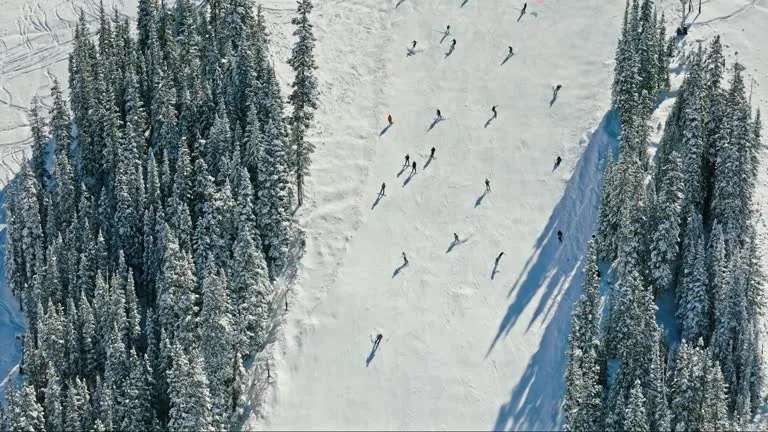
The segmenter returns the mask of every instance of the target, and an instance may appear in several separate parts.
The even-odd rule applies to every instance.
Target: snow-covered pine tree
[[[24,383],[18,397],[18,402],[16,415],[12,415],[12,430],[17,430],[25,432],[39,432],[45,430],[45,423],[44,410],[36,399],[35,391],[29,384]]]
[[[568,360],[566,375],[566,389],[564,411],[568,430],[578,431],[597,430],[602,429],[604,388],[600,382],[600,373],[602,356],[600,350],[600,326],[601,308],[596,248],[595,241],[591,240],[588,245],[587,260],[584,272],[583,293],[575,305],[571,325],[571,333],[569,337]]]
[[[315,39],[309,17],[313,7],[311,0],[298,0],[297,16],[290,21],[297,27],[293,33],[297,38],[291,57],[288,62],[295,72],[294,82],[292,83],[293,91],[288,98],[289,102],[293,105],[293,111],[290,122],[291,130],[291,148],[295,150],[295,167],[297,190],[297,200],[299,207],[302,203],[304,178],[309,175],[310,157],[315,147],[306,138],[307,131],[310,127],[314,114],[313,110],[317,108],[317,80],[313,73],[317,67],[313,55]]]
[[[652,241],[650,247],[650,260],[649,264],[656,294],[662,292],[672,283],[677,260],[679,256],[680,232],[684,194],[684,178],[682,172],[682,161],[677,152],[673,152],[668,160],[669,166],[661,183],[659,195],[655,204],[654,213],[656,228],[652,233]]]
[[[676,314],[681,331],[681,339],[691,341],[696,341],[700,338],[708,338],[710,308],[708,292],[708,281],[704,248],[704,231],[700,214],[691,204],[687,212],[686,232],[683,244],[682,279],[676,290],[678,306]]]
[[[203,304],[201,314],[202,332],[206,335],[201,344],[201,351],[204,361],[204,370],[209,384],[212,406],[213,424],[216,429],[228,429],[229,407],[229,390],[228,385],[234,380],[231,375],[230,360],[234,352],[233,348],[235,343],[231,310],[226,278],[222,270],[215,266],[210,266],[205,271],[205,276],[203,282]]]
[[[171,402],[170,415],[168,426],[171,430],[186,431],[214,431],[215,427],[212,416],[210,395],[208,389],[208,381],[205,375],[202,358],[200,352],[193,349],[189,354],[185,353],[178,343],[174,343],[173,352],[174,363],[169,378]]]
[[[646,400],[643,394],[642,388],[639,380],[635,380],[629,395],[625,409],[624,420],[624,426],[628,431],[639,432],[650,432],[651,430],[646,409]]]

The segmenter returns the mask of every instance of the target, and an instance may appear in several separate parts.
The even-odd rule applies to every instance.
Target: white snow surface
[[[614,51],[623,12],[623,0],[532,0],[519,21],[521,0],[426,0],[394,0],[315,0],[314,15],[321,98],[313,139],[317,146],[305,204],[296,214],[307,233],[307,247],[289,296],[289,309],[269,350],[270,380],[262,358],[254,369],[254,387],[266,391],[255,398],[246,429],[414,430],[419,429],[558,430],[571,306],[580,291],[582,257],[596,219],[602,168],[616,144],[616,118],[608,110]],[[83,7],[92,26],[97,22],[98,0],[2,0],[0,19],[0,187],[17,171],[30,143],[26,110],[34,94],[49,106],[49,86],[54,75],[66,87],[68,53],[79,8]],[[691,45],[720,33],[733,61],[737,53],[755,81],[753,103],[764,108],[768,89],[768,51],[761,49],[767,33],[768,0],[706,0],[686,40]],[[287,92],[293,75],[286,63],[292,43],[294,0],[264,0],[265,11],[272,37],[275,66]],[[0,283],[0,382],[12,377],[20,357],[16,335],[23,331],[23,318],[7,287]],[[136,0],[104,2],[132,18],[136,13]],[[407,181],[410,168],[399,174],[406,152],[418,163],[417,174]],[[679,16],[677,0],[661,0],[669,20]],[[768,199],[768,179],[763,168],[758,200],[761,207]],[[386,195],[372,208],[382,181],[387,183]],[[492,105],[498,105],[498,117],[486,125]],[[385,338],[373,353],[372,340],[380,332]],[[445,119],[429,130],[439,107]],[[676,93],[670,91],[658,114],[671,104]],[[418,40],[414,56],[405,55],[413,39]],[[398,271],[403,250],[411,263]],[[551,107],[553,86],[564,85]],[[485,178],[490,179],[492,192],[483,196]],[[456,50],[446,57],[452,38],[457,38]],[[448,250],[456,231],[462,242]],[[516,54],[502,64],[510,44]],[[559,168],[552,170],[555,156],[564,158]],[[424,167],[434,145],[437,157]],[[396,121],[385,131],[387,113]],[[557,244],[556,231],[564,232],[563,244]],[[502,251],[506,252],[495,269],[494,258]],[[446,24],[452,34],[441,41]]]

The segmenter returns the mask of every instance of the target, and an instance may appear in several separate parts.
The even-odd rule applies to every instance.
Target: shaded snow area
[[[609,109],[614,54],[624,8],[624,1],[531,0],[521,14],[522,0],[316,0],[313,14],[321,101],[313,131],[316,148],[305,204],[297,214],[308,239],[276,341],[268,348],[270,379],[262,361],[255,364],[254,381],[269,382],[263,395],[252,394],[252,414],[245,429],[421,430],[556,430],[562,425],[561,402],[571,308],[580,291],[582,259],[597,217],[602,169],[617,146],[618,119]],[[26,109],[36,94],[47,108],[52,77],[65,83],[73,29],[81,7],[92,25],[98,21],[98,0],[2,0],[0,18],[0,187],[19,169],[30,142]],[[768,31],[768,0],[704,0],[702,14],[687,20],[694,23],[684,42],[687,51],[721,33],[730,64],[737,58],[747,66],[747,85],[754,77],[752,104],[768,110],[768,51],[763,47]],[[293,0],[264,0],[264,10],[272,37],[275,67],[286,90],[293,74],[285,63],[294,40],[290,20],[296,7]],[[25,326],[17,304],[4,284],[0,284],[0,381],[14,376],[20,357],[18,335]],[[674,89],[662,98],[654,120],[663,123],[676,95]],[[672,23],[679,19],[679,1],[664,0],[658,5]],[[768,200],[768,173],[763,167],[757,197],[762,208]],[[131,16],[136,12],[136,0],[104,2]],[[659,320],[669,328],[674,322],[669,301],[660,309]],[[673,87],[682,82],[685,64],[671,65]],[[418,164],[415,174],[403,165],[406,153]],[[759,224],[763,236],[768,232],[765,213]],[[380,332],[384,338],[375,349],[372,341]],[[6,237],[0,216],[0,243]],[[487,177],[492,191],[484,192]]]

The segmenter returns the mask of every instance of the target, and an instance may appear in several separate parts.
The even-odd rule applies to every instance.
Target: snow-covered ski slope
[[[616,144],[617,123],[608,109],[614,50],[619,31],[624,1],[529,1],[527,13],[519,19],[521,3],[504,0],[398,0],[380,1],[353,0],[341,2],[317,1],[314,15],[322,88],[313,176],[308,188],[312,201],[298,212],[309,238],[282,333],[272,348],[271,385],[264,399],[254,401],[255,413],[245,427],[281,430],[301,429],[382,430],[552,430],[561,427],[560,405],[571,307],[580,290],[582,256],[597,215],[599,183],[606,156]],[[754,73],[756,97],[764,97],[768,60],[757,44],[766,37],[766,1],[707,0],[687,39],[690,44],[722,31],[725,42]],[[679,20],[679,1],[660,1],[672,31]],[[409,168],[400,173],[406,152],[418,163],[417,174],[409,179]],[[491,105],[498,105],[499,117],[488,123]],[[385,335],[379,349],[371,350],[377,333]],[[445,118],[430,130],[438,107]],[[381,182],[387,182],[386,195],[376,203]],[[564,84],[558,98],[552,101],[552,86]],[[414,56],[406,55],[412,39],[418,41]],[[436,158],[425,167],[431,146],[436,147]],[[484,178],[491,180],[492,192],[484,196]],[[553,161],[560,153],[563,164],[553,172]],[[452,38],[458,39],[455,51],[446,57]],[[410,264],[402,268],[401,252],[406,251]],[[516,54],[504,63],[508,44]],[[394,115],[394,126],[385,127],[388,113]],[[496,268],[493,261],[500,251],[506,252]],[[454,231],[462,243],[450,248]],[[565,235],[561,245],[555,237],[558,229]],[[446,25],[451,25],[451,35],[442,40]],[[266,371],[260,371],[256,379],[266,380]],[[291,7],[287,0],[275,6]]]
[[[494,0],[403,0],[338,2],[317,0],[314,15],[322,92],[313,175],[308,186],[310,202],[298,213],[309,237],[286,320],[270,371],[275,384],[256,408],[265,418],[254,417],[246,428],[287,429],[528,429],[552,430],[560,426],[560,401],[571,306],[580,289],[582,256],[596,220],[601,172],[617,137],[616,120],[608,111],[614,51],[624,7],[623,1],[529,1],[526,15],[521,15],[522,1]],[[403,167],[406,152],[418,163],[416,175]],[[379,332],[385,336],[378,350],[372,351],[373,339]],[[386,196],[376,198],[382,182],[386,182]],[[564,86],[555,99],[552,88],[559,83]],[[484,179],[489,178],[492,191],[485,195]],[[563,163],[553,170],[556,155],[562,155]],[[407,53],[413,40],[417,42],[414,56]],[[491,120],[491,106],[497,105],[498,117]],[[434,124],[438,107],[445,119]],[[451,247],[454,231],[462,241]],[[393,115],[394,125],[387,127],[387,114]],[[563,231],[563,244],[558,244],[557,231]],[[516,54],[506,60],[509,44]],[[402,267],[404,251],[411,264]],[[433,145],[437,156],[428,163]],[[442,38],[448,24],[452,34]]]

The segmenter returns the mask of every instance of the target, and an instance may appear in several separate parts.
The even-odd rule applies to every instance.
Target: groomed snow
[[[555,429],[560,423],[559,405],[571,306],[579,291],[581,259],[596,217],[599,180],[605,157],[615,143],[616,120],[607,114],[615,48],[624,2],[531,1],[519,21],[520,5],[500,0],[437,1],[372,1],[355,0],[343,2],[318,1],[313,14],[323,103],[318,114],[317,145],[309,191],[311,200],[298,214],[309,236],[282,337],[276,346],[270,375],[276,382],[256,408],[265,418],[254,416],[245,428],[286,429]],[[409,168],[399,175],[406,152],[418,163],[417,174],[408,181]],[[380,348],[372,354],[372,340],[379,331],[385,336]],[[387,182],[386,195],[373,207],[382,182]],[[429,130],[438,107],[445,119]],[[498,118],[488,123],[492,105],[498,105]],[[564,86],[554,101],[551,89],[560,82]],[[413,39],[417,40],[416,55],[406,55]],[[448,250],[456,231],[463,242]],[[485,178],[490,179],[492,192],[483,196]],[[411,264],[399,270],[404,250]],[[553,171],[555,156],[562,155],[562,166]],[[432,145],[437,157],[425,168]],[[502,64],[511,44],[516,54]],[[453,37],[457,40],[455,51],[446,57]],[[386,116],[391,113],[396,123],[387,129]],[[565,233],[562,246],[556,239],[558,229]],[[505,251],[494,275],[494,259]],[[440,43],[446,24],[452,32]],[[287,0],[274,6],[292,7]]]

